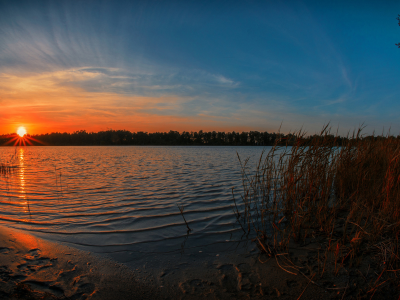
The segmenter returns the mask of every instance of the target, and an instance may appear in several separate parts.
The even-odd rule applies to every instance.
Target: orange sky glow
[[[326,116],[322,115],[309,119],[307,115],[300,115],[283,106],[275,105],[273,109],[259,109],[256,104],[241,104],[233,111],[225,112],[225,107],[229,109],[229,102],[219,101],[218,106],[206,106],[192,114],[187,112],[183,112],[183,107],[189,103],[194,98],[169,95],[147,96],[105,91],[89,91],[79,86],[75,82],[84,82],[89,79],[101,80],[100,75],[78,69],[71,70],[35,74],[21,75],[0,74],[0,99],[2,108],[0,112],[0,134],[16,133],[17,129],[21,126],[25,127],[29,135],[41,134],[55,132],[72,132],[82,130],[90,132],[95,132],[112,129],[120,130],[152,132],[185,131],[234,131],[238,132],[254,130],[261,131],[278,132],[282,122],[281,132],[286,133],[299,130],[307,120],[308,128],[316,128],[311,133],[318,132],[326,122]],[[345,128],[353,125],[345,121],[341,123]]]
[[[257,130],[266,130],[261,126],[255,126],[251,123],[247,124],[242,120],[250,112],[246,112],[242,115],[239,111],[236,115],[222,116],[214,116],[206,109],[202,112],[192,116],[179,116],[179,112],[181,105],[192,99],[175,96],[165,96],[151,97],[119,94],[110,92],[88,92],[81,88],[64,84],[71,81],[82,80],[93,77],[93,73],[86,73],[73,70],[29,76],[14,76],[2,74],[2,80],[0,84],[0,94],[2,101],[2,108],[0,115],[2,122],[0,134],[14,133],[20,126],[24,126],[30,135],[54,132],[73,132],[79,130],[93,131],[94,132],[111,129],[117,130],[122,129],[131,131],[166,132],[170,130],[183,131],[215,130],[220,131],[234,131]],[[266,117],[255,110],[252,113],[252,120],[258,119],[262,122]]]

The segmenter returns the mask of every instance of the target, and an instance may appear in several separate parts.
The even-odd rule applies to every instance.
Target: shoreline
[[[298,274],[292,275],[282,270],[273,259],[269,259],[258,251],[253,249],[252,253],[240,255],[236,254],[217,255],[212,259],[204,259],[194,256],[190,258],[193,263],[183,262],[174,266],[157,270],[133,270],[126,266],[104,257],[58,243],[45,240],[22,230],[0,226],[0,298],[5,299],[168,299],[297,299],[300,295],[302,299],[328,299],[336,296],[337,292],[331,293],[318,286],[309,283],[308,279]],[[308,251],[304,249],[295,253],[304,261],[308,261]]]
[[[97,255],[43,239],[21,230],[13,229],[0,225],[0,299],[127,299],[131,298],[138,299],[168,299],[169,292],[149,283],[141,282],[133,271],[123,265]]]

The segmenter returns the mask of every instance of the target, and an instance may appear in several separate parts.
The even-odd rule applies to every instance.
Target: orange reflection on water
[[[26,190],[25,185],[26,184],[25,179],[25,171],[24,156],[25,149],[21,147],[18,151],[19,165],[19,183],[20,187],[19,192],[19,197],[22,201],[21,200],[21,205],[23,209],[24,212],[30,214],[30,209],[26,194]]]

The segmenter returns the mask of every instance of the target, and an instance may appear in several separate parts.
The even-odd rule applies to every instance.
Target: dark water
[[[241,186],[241,174],[237,151],[242,158],[251,157],[250,165],[254,166],[264,147],[134,147],[23,147],[17,148],[1,147],[1,162],[11,161],[13,155],[14,173],[6,178],[0,178],[0,224],[31,231],[42,237],[68,243],[76,247],[95,252],[107,254],[120,261],[127,262],[137,259],[139,255],[182,253],[186,251],[217,252],[221,250],[237,249],[243,239],[243,230],[236,224],[232,208],[232,187],[235,187],[236,198],[240,198]],[[184,206],[184,215],[192,230],[189,235],[177,204]]]

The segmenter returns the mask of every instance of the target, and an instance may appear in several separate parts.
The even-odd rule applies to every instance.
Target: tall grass
[[[246,232],[256,231],[256,241],[262,250],[271,256],[276,256],[289,252],[292,244],[318,243],[318,273],[322,277],[330,265],[334,275],[342,269],[357,268],[364,259],[373,262],[375,275],[374,282],[368,282],[370,296],[390,283],[400,289],[400,253],[399,249],[400,217],[400,140],[389,136],[362,138],[361,129],[349,136],[344,145],[339,145],[339,139],[331,134],[330,130],[326,125],[321,133],[310,140],[304,138],[305,134],[301,131],[294,134],[295,145],[287,148],[280,139],[268,153],[263,152],[254,174],[250,174],[246,167],[247,160],[242,161],[243,191],[241,195],[241,205],[235,202],[235,210],[238,221]]]
[[[14,162],[17,160],[18,156],[17,149],[15,146],[14,152],[9,159],[9,161],[5,162],[0,162],[0,176],[2,176],[6,177],[12,173],[15,167]]]
[[[12,171],[12,167],[10,165],[6,164],[0,164],[0,175],[4,176],[8,176]]]

